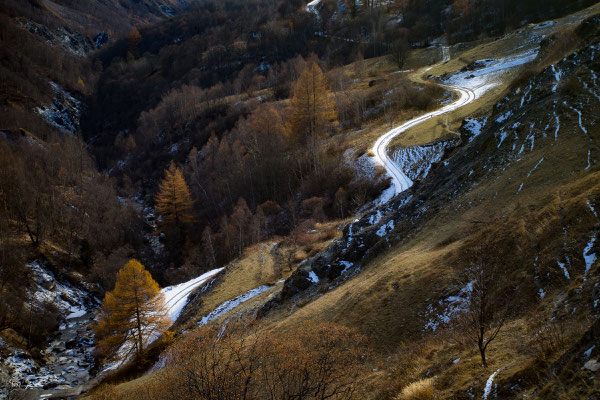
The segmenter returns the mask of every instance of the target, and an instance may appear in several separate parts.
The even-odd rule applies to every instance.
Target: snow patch
[[[507,132],[503,131],[500,132],[500,137],[499,142],[497,146],[497,148],[501,148],[500,147],[505,139],[507,138],[508,134]]]
[[[570,275],[566,267],[566,264],[558,260],[557,259],[557,264],[561,270],[562,270],[565,277],[570,280]]]
[[[597,219],[598,217],[598,215],[595,209],[589,200],[588,198],[587,203],[588,207],[592,213]]]
[[[165,303],[168,309],[170,318],[174,322],[177,320],[181,312],[188,302],[188,298],[191,293],[204,284],[211,278],[223,270],[225,268],[219,268],[207,272],[200,276],[189,281],[179,284],[163,288],[161,291],[165,298]]]
[[[593,247],[595,243],[597,234],[595,232],[591,237],[583,251],[583,256],[585,263],[585,273],[588,273],[592,266],[596,261],[597,260],[597,256],[595,252],[593,252]]]
[[[487,116],[481,120],[470,118],[465,119],[465,123],[464,127],[470,134],[469,142],[472,142],[475,138],[481,134],[483,128],[487,122]]]
[[[483,399],[487,399],[491,392],[492,388],[493,382],[495,378],[502,368],[500,368],[493,373],[491,374],[486,383],[484,390]]]
[[[382,237],[386,235],[394,229],[394,222],[395,221],[391,220],[379,228],[376,233],[377,236]]]
[[[450,84],[468,88],[474,91],[477,98],[478,98],[501,83],[500,76],[509,70],[515,68],[532,61],[535,59],[539,50],[534,50],[508,57],[497,59],[476,60],[473,64],[481,67],[474,70],[461,70],[445,80]]]
[[[211,321],[216,319],[219,317],[228,313],[243,303],[269,290],[275,286],[268,285],[262,285],[243,294],[231,300],[224,302],[216,308],[211,312],[205,316],[198,322],[198,326],[202,326],[207,324]]]
[[[556,82],[553,87],[552,90],[553,93],[555,93],[562,77],[562,71],[556,69],[555,65],[552,65],[551,68],[554,74],[554,77]]]
[[[584,169],[584,170],[588,170],[591,166],[591,149],[588,149],[587,161],[587,165]]]
[[[428,322],[424,325],[424,330],[430,330],[435,332],[439,325],[449,323],[454,316],[468,310],[468,306],[473,288],[474,281],[468,283],[460,290],[456,296],[450,296],[439,301],[438,305],[442,307],[443,311],[439,313],[435,312],[433,304],[430,304],[427,309],[426,314],[430,316]]]
[[[527,176],[528,179],[531,175],[539,166],[542,162],[543,162],[544,158],[543,156],[538,162],[529,172]]]
[[[342,275],[350,269],[354,264],[352,262],[341,260],[343,261],[339,261],[339,265],[340,264],[344,266],[344,268],[341,272],[340,275]]]
[[[317,8],[318,6],[321,2],[321,0],[312,0],[312,1],[308,3],[305,9],[308,13],[309,12],[317,14],[318,13],[318,9]]]
[[[411,181],[419,179],[424,179],[428,174],[431,168],[432,164],[440,161],[445,153],[446,149],[453,147],[453,143],[449,141],[435,143],[431,145],[421,146],[411,146],[395,151],[392,159],[396,165],[400,168]]]
[[[592,352],[596,346],[594,345],[593,345],[585,351],[584,354],[585,357],[588,358],[590,357]]]
[[[502,123],[507,120],[512,116],[512,111],[510,110],[505,113],[497,118],[496,119],[495,121],[498,123]]]
[[[554,111],[554,115],[556,123],[555,135],[555,141],[556,141],[558,137],[558,133],[560,129],[560,121],[558,115],[557,116],[556,111]]]
[[[81,111],[82,107],[81,102],[54,82],[50,81],[49,83],[55,96],[52,100],[52,104],[48,106],[41,105],[33,110],[38,113],[48,124],[57,128],[67,134],[74,134],[79,130]]]

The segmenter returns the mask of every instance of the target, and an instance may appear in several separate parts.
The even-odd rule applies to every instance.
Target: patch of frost
[[[377,236],[382,237],[386,235],[394,229],[394,222],[395,221],[391,220],[379,228],[376,233]]]
[[[570,276],[568,271],[566,267],[566,264],[558,260],[557,259],[557,263],[559,267],[563,272],[566,278],[570,280]]]

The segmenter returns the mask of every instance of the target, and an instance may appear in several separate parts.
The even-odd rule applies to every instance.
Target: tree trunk
[[[483,347],[480,347],[480,352],[482,363],[482,365],[486,368],[488,367],[486,359],[485,350],[487,350]]]

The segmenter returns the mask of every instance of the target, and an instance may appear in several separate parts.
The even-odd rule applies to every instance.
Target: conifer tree
[[[287,112],[290,133],[293,140],[303,145],[308,145],[311,159],[312,169],[319,175],[322,164],[321,154],[322,150],[319,141],[334,125],[337,119],[337,112],[335,108],[335,101],[328,87],[326,79],[318,65],[314,61],[310,66],[306,67],[299,77],[294,89],[294,94]]]
[[[140,57],[139,56],[139,45],[140,45],[142,41],[142,37],[138,29],[134,27],[130,33],[128,39],[128,56],[134,58]]]
[[[180,169],[173,162],[165,172],[165,176],[159,186],[159,190],[155,198],[155,205],[157,213],[161,216],[159,223],[159,230],[167,234],[176,230],[182,231],[193,222],[193,212],[192,214],[193,202],[190,192]]]
[[[337,118],[337,112],[335,108],[335,102],[324,75],[322,71],[314,61],[311,65],[306,67],[299,77],[294,89],[294,94],[288,110],[288,115],[290,130],[295,139],[305,142],[309,138],[315,138],[323,135],[326,131],[332,127]]]
[[[113,291],[106,293],[102,306],[98,322],[95,328],[99,352],[108,360],[116,360],[125,359],[132,355],[140,356],[149,340],[165,332],[171,324],[163,294],[159,292],[159,287],[150,274],[139,261],[132,259],[117,273],[117,280]]]

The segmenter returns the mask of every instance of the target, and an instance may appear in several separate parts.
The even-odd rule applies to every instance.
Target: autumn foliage
[[[194,331],[178,342],[168,351],[165,367],[156,374],[150,390],[155,398],[201,399],[208,400],[249,399],[346,399],[351,397],[360,385],[359,378],[369,351],[365,344],[365,338],[349,328],[329,323],[309,323],[288,332],[258,332],[252,327],[239,323],[228,324],[224,330],[219,327],[203,327]]]
[[[168,169],[165,170],[165,175],[160,183],[158,192],[155,197],[155,208],[160,217],[158,220],[158,231],[165,234],[167,239],[167,246],[174,254],[181,255],[186,241],[186,236],[188,229],[194,221],[193,208],[193,201],[188,187],[181,171],[174,163],[171,163]]]
[[[193,202],[187,185],[180,169],[173,163],[165,171],[164,179],[160,183],[159,190],[155,198],[156,210],[161,217],[159,226],[163,230],[180,229],[190,224],[193,220],[193,216],[192,212]]]
[[[334,98],[328,87],[327,81],[322,71],[317,64],[314,62],[304,69],[294,87],[294,94],[291,100],[288,112],[289,123],[291,132],[295,139],[304,142],[310,138],[314,139],[323,135],[330,129],[336,121],[337,117]]]
[[[116,284],[113,291],[106,293],[95,332],[98,339],[97,348],[100,354],[107,360],[115,360],[126,359],[132,355],[138,356],[142,354],[146,345],[151,338],[155,338],[166,331],[171,323],[165,304],[164,296],[160,293],[158,285],[141,263],[136,260],[132,259],[118,272]]]

